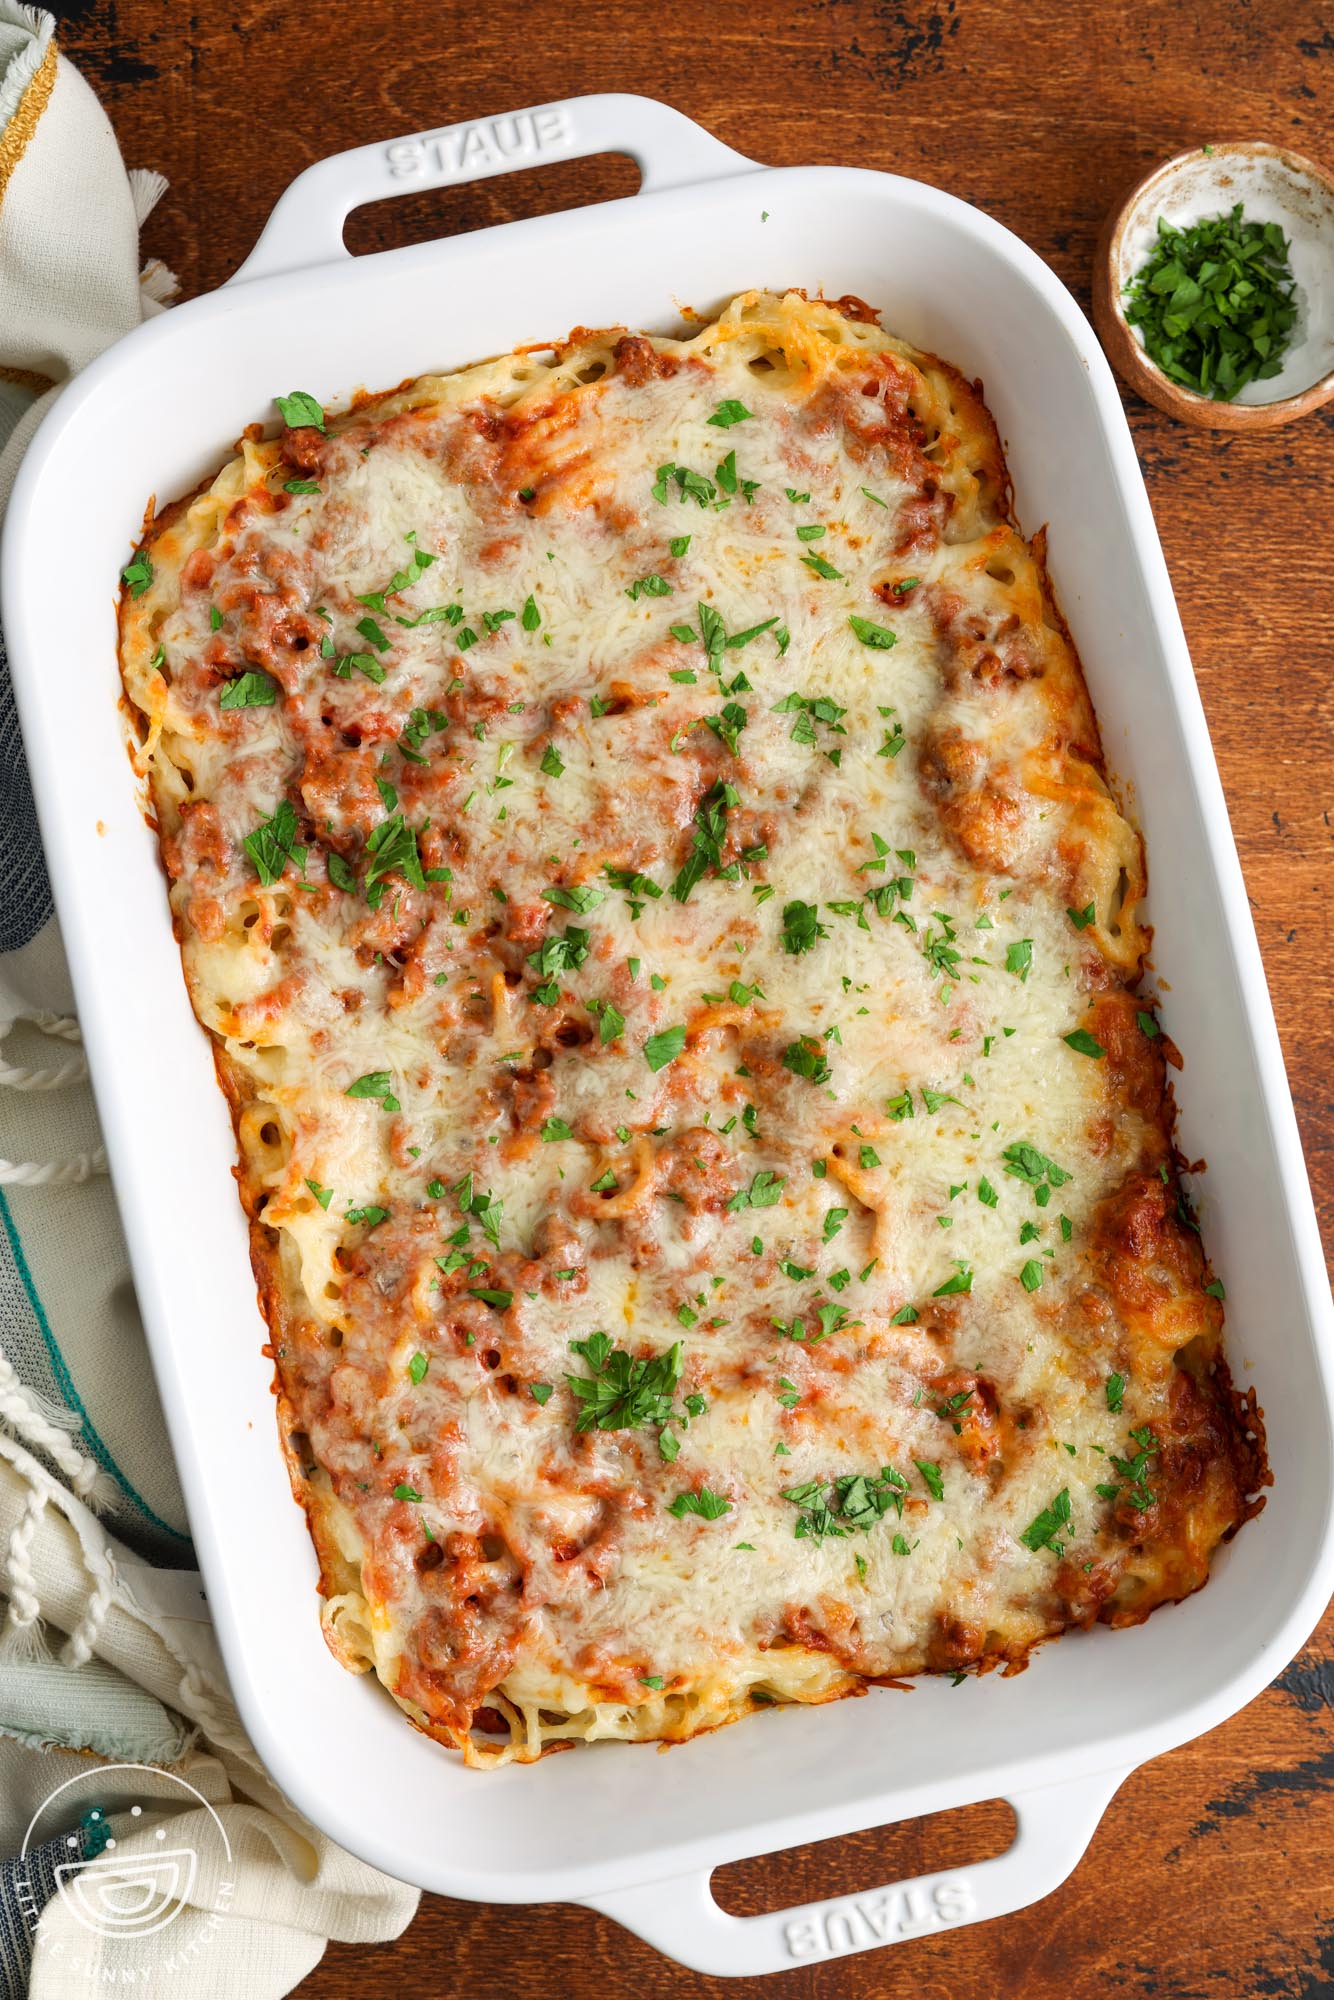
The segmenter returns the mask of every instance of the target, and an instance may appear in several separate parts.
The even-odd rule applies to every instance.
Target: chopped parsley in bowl
[[[1178,227],[1158,217],[1157,240],[1149,257],[1124,288],[1126,322],[1139,330],[1148,357],[1171,380],[1198,395],[1229,402],[1250,382],[1271,379],[1280,373],[1298,317],[1288,239],[1278,222],[1247,220],[1240,201],[1229,212]]]

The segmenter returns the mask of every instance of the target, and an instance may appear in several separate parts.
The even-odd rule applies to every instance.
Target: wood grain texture
[[[1158,158],[1204,140],[1255,136],[1328,157],[1334,96],[1334,34],[1325,0],[1110,0],[1079,7],[1062,0],[821,0],[628,0],[575,28],[519,0],[409,8],[343,0],[48,0],[62,20],[61,43],[102,95],[129,163],[161,169],[172,187],[148,225],[144,247],[178,271],[187,295],[219,283],[244,257],[277,195],[300,168],[338,148],[582,91],[629,88],[665,97],[742,151],[776,164],[833,161],[906,173],[984,207],[1036,247],[1087,307],[1093,244],[1112,197]],[[1114,1802],[1075,1877],[1046,1903],[1008,1919],[757,1983],[709,1981],[672,1966],[606,1921],[564,1908],[505,1910],[428,1898],[405,1938],[380,1950],[333,1949],[300,1991],[304,2000],[550,2000],[755,2000],[762,1990],[780,2000],[1095,2000],[1334,2000],[1334,1619],[1328,1617],[1310,1647],[1267,1693],[1225,1727],[1135,1773]],[[1329,517],[1334,410],[1266,439],[1187,431],[1129,396],[1126,403],[1196,665],[1269,976],[1327,1244],[1334,1243],[1334,1032],[1327,925],[1334,797],[1334,549],[1310,530]],[[728,1869],[717,1890],[737,1910],[771,1907],[993,1852],[1006,1836],[1001,1808]],[[593,161],[361,212],[349,235],[361,250],[630,190],[628,165]]]

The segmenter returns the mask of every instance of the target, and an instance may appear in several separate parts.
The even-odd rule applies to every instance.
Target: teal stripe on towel
[[[67,1406],[80,1416],[82,1428],[81,1435],[89,1453],[115,1481],[135,1508],[157,1529],[188,1549],[191,1545],[188,1537],[157,1515],[123,1472],[99,1434],[73,1382],[32,1278],[17,1227],[4,1192],[0,1188],[0,1218],[12,1257],[43,1340],[48,1360],[61,1397]]]

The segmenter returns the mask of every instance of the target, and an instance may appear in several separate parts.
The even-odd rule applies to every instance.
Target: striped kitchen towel
[[[80,1043],[0,636],[0,2000],[54,2000],[96,1984],[191,1994],[191,2000],[279,2000],[317,1963],[330,1936],[357,1942],[393,1938],[412,1920],[418,1893],[355,1860],[303,1820],[267,1779],[235,1715],[193,1560],[188,1524],[152,1378]],[[155,173],[126,173],[109,123],[78,73],[58,54],[50,15],[0,0],[0,516],[22,453],[49,405],[79,368],[171,298],[175,281],[160,263],[140,268],[138,229],[166,184]]]

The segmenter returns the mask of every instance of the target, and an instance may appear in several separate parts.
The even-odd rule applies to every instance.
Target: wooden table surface
[[[1083,7],[1066,0],[723,0],[622,0],[604,15],[562,16],[519,0],[390,6],[371,0],[45,0],[62,20],[61,43],[103,97],[129,164],[161,169],[172,186],[147,227],[146,248],[177,270],[186,296],[220,283],[244,257],[276,196],[303,166],[343,147],[591,90],[632,89],[664,97],[741,151],[775,164],[835,162],[914,175],[979,205],[1035,246],[1087,307],[1094,237],[1116,189],[1164,155],[1210,139],[1260,137],[1315,154],[1334,151],[1334,24],[1323,0],[1105,0]],[[727,1993],[785,2000],[1088,2000],[1111,1992],[1153,2000],[1332,2000],[1334,1978],[1334,1620],[1329,1615],[1308,1648],[1267,1693],[1225,1727],[1133,1774],[1114,1802],[1074,1878],[1043,1904],[1000,1921],[756,1982],[716,1982],[679,1969],[604,1919],[563,1906],[511,1911],[426,1897],[414,1926],[395,1945],[360,1951],[335,1946],[299,1992],[308,2000],[372,1994],[383,2000],[709,2000]],[[1334,1020],[1326,929],[1334,795],[1334,539],[1330,538],[1334,408],[1268,440],[1186,431],[1128,396],[1127,407],[1196,664],[1264,954],[1327,1243],[1334,1239]],[[1007,1810],[994,1806],[725,1870],[714,1888],[738,1912],[779,1907],[977,1858],[1004,1845]],[[633,190],[632,166],[571,163],[361,212],[349,237],[359,251]]]

